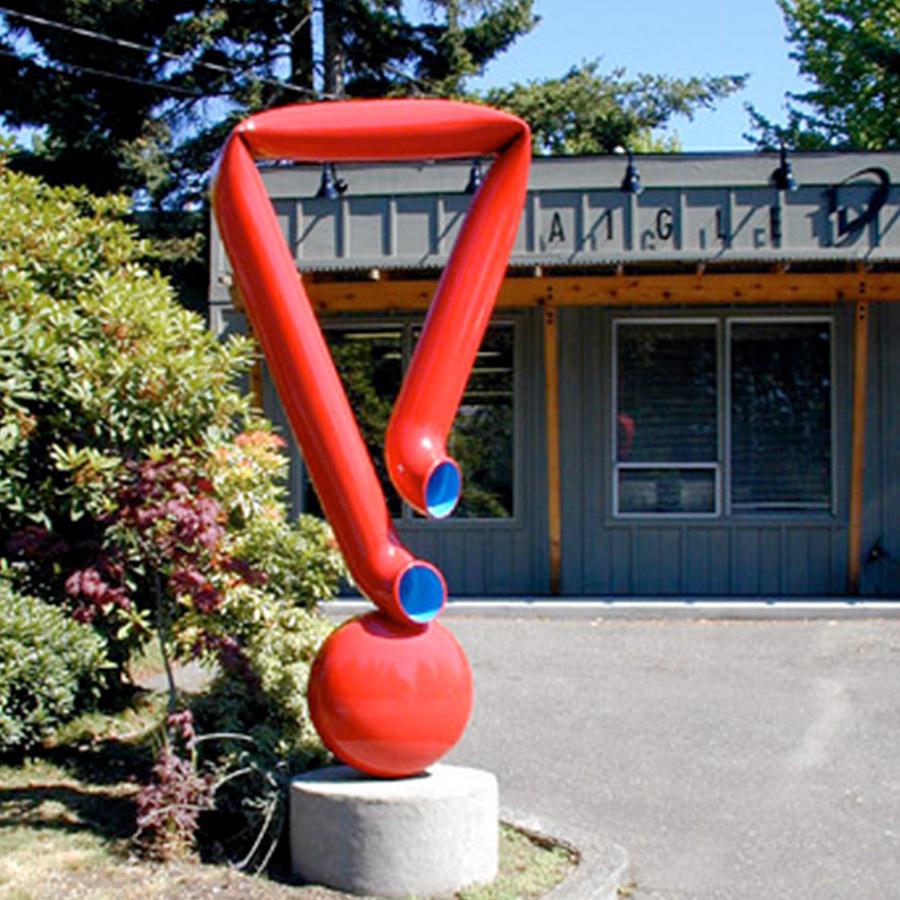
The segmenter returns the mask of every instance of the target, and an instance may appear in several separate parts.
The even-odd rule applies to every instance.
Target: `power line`
[[[41,69],[51,71],[80,72],[101,77],[109,78],[153,88],[160,91],[180,94],[184,96],[199,97],[206,96],[201,91],[155,82],[77,64],[59,61],[54,61],[48,64],[40,63],[33,58],[23,57],[12,51],[0,49],[0,55],[10,57],[29,62]]]
[[[182,63],[184,56],[135,42],[77,26],[13,10],[0,6],[0,13],[33,23],[113,44],[130,49],[153,54]],[[308,96],[316,96],[330,98],[330,96],[302,86],[263,77],[255,76],[258,82]],[[234,77],[243,74],[234,68],[204,61],[197,61],[194,65]],[[144,85],[152,83],[113,73],[105,72],[108,77],[117,77],[122,80],[133,80]],[[189,92],[185,89],[167,88],[193,96],[201,96],[203,92]],[[89,68],[70,63],[65,64],[91,72]],[[99,69],[93,74],[100,74]]]

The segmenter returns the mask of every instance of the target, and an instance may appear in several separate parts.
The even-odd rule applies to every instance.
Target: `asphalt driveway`
[[[549,827],[560,824],[616,842],[629,852],[637,885],[635,900],[739,900],[830,900],[900,898],[900,620],[724,621],[500,618],[453,618],[448,621],[472,660],[476,683],[476,708],[468,732],[447,761],[490,769],[500,777],[502,805]]]

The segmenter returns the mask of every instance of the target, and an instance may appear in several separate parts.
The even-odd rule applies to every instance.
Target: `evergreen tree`
[[[786,125],[775,124],[751,106],[750,111],[753,134],[748,136],[761,146],[770,148],[782,142],[799,149],[855,149],[859,150],[900,149],[900,4],[895,0],[777,0],[784,16],[792,49],[791,57],[814,86],[808,92],[788,95]]]
[[[644,74],[629,79],[623,69],[617,69],[608,75],[600,73],[598,62],[589,62],[573,68],[562,77],[513,85],[488,91],[484,99],[491,105],[507,109],[528,121],[532,128],[536,152],[551,154],[609,153],[621,147],[645,151],[678,149],[674,138],[667,142],[653,135],[653,130],[665,126],[675,114],[693,116],[697,110],[712,107],[716,101],[740,89],[747,77],[739,75],[683,79]]]
[[[17,163],[57,183],[77,183],[96,191],[131,190],[155,206],[178,208],[202,198],[210,162],[232,124],[252,112],[286,103],[322,98],[424,94],[444,96],[459,94],[466,76],[475,72],[533,26],[532,0],[487,0],[477,9],[462,0],[435,2],[433,17],[422,23],[405,17],[401,0],[318,0],[229,0],[6,0],[0,33],[0,113],[8,126],[39,128],[41,136],[33,151],[20,154]],[[319,55],[313,39],[315,18],[319,19],[324,45]]]

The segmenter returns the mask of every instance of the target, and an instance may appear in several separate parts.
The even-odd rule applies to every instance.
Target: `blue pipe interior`
[[[400,580],[398,591],[400,605],[412,621],[419,623],[429,622],[439,614],[443,606],[445,598],[445,589],[441,579],[432,567],[419,564],[414,564],[405,571]]]
[[[439,519],[449,516],[455,508],[460,498],[461,486],[461,479],[459,471],[456,465],[449,461],[445,461],[436,466],[428,479],[425,491],[426,510],[431,517]]]

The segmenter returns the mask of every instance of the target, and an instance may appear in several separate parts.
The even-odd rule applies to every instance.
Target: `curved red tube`
[[[439,614],[446,600],[446,583],[433,565],[417,559],[401,544],[393,528],[378,479],[291,254],[284,242],[254,159],[285,158],[300,161],[377,161],[500,154],[476,199],[442,282],[391,423],[393,474],[408,502],[427,511],[429,486],[459,478],[455,463],[446,459],[443,446],[502,279],[523,202],[529,157],[527,126],[514,117],[483,107],[437,100],[375,100],[284,107],[253,116],[236,127],[219,158],[213,184],[213,208],[237,283],[317,492],[358,587],[389,616],[404,625],[426,623]],[[439,399],[425,402],[431,390]]]
[[[438,286],[420,338],[388,426],[385,449],[388,472],[399,493],[416,509],[438,519],[452,513],[459,499],[462,481],[457,464],[447,454],[446,443],[505,273],[525,198],[531,154],[529,132],[523,122],[518,134],[494,162],[471,207]]]
[[[232,136],[219,162],[213,201],[222,237],[233,263],[235,277],[310,474],[353,577],[361,591],[388,614],[404,624],[417,619],[414,603],[408,612],[399,596],[402,578],[432,577],[431,591],[442,595],[436,604],[433,596],[427,608],[442,608],[446,591],[441,574],[432,566],[416,560],[396,537],[378,478],[358,428],[316,317],[282,236],[270,202],[244,141]]]

